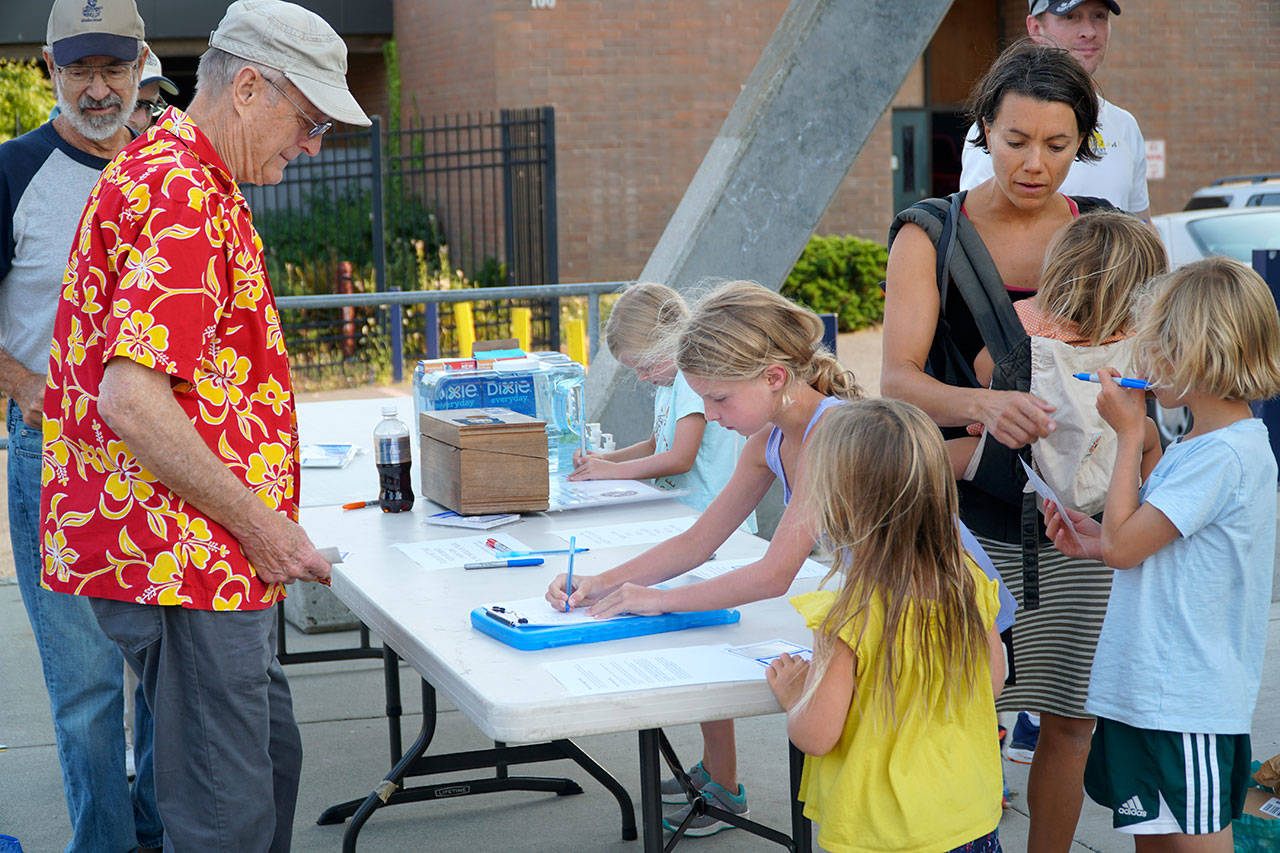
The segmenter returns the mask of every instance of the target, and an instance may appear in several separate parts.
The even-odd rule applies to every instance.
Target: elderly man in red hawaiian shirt
[[[286,679],[275,657],[273,606],[294,579],[324,580],[331,567],[297,524],[298,444],[287,356],[257,234],[237,182],[274,185],[297,155],[316,155],[332,119],[366,126],[369,121],[346,87],[346,47],[320,16],[283,0],[239,0],[229,7],[200,62],[196,96],[186,113],[171,108],[105,170],[86,207],[63,284],[45,399],[42,511],[43,584],[50,589],[89,597],[99,622],[139,675],[155,719],[155,781],[168,850],[288,850],[302,749]]]

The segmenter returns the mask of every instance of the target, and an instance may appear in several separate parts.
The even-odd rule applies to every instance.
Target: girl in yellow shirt
[[[814,631],[813,664],[784,654],[769,668],[768,681],[788,715],[789,739],[807,755],[799,793],[805,815],[819,824],[818,843],[828,851],[1000,851],[996,830],[1001,814],[1001,773],[994,700],[1005,677],[1003,650],[994,623],[998,607],[997,588],[964,553],[956,525],[957,497],[946,450],[936,425],[916,406],[892,399],[872,399],[834,408],[816,427],[808,448],[812,487],[808,517],[815,519],[836,555],[832,575],[841,578],[839,590],[820,590],[790,599]]]

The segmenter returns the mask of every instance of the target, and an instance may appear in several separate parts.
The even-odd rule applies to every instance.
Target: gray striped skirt
[[[1033,611],[1023,611],[1021,551],[1018,545],[978,538],[1020,605],[1012,632],[1017,684],[1006,685],[996,704],[999,711],[1029,710],[1076,718],[1091,717],[1084,710],[1093,658],[1108,602],[1114,570],[1097,561],[1068,558],[1049,545],[1042,545],[1039,555],[1040,607]]]

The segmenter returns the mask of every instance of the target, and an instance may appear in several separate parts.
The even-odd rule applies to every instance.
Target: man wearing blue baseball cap
[[[1099,96],[1099,121],[1092,145],[1101,157],[1098,161],[1073,163],[1060,191],[1066,195],[1100,197],[1144,220],[1150,217],[1144,140],[1136,119],[1128,112]],[[1122,14],[1116,0],[1029,0],[1029,13],[1026,19],[1028,34],[1037,41],[1066,49],[1093,77],[1102,64],[1107,51],[1112,16]],[[972,127],[967,136],[962,156],[961,190],[971,189],[992,176],[991,156],[973,144],[974,131]]]
[[[0,388],[9,396],[7,473],[10,534],[19,586],[39,652],[50,703],[72,832],[67,851],[123,851],[160,846],[162,837],[152,777],[152,721],[145,702],[138,701],[134,720],[138,776],[132,788],[126,774],[122,690],[123,661],[119,649],[103,634],[86,600],[41,589],[39,542],[43,400],[56,310],[67,260],[82,211],[101,171],[134,136],[124,125],[133,108],[145,54],[144,27],[133,0],[55,0],[49,16],[44,57],[61,111],[56,118],[0,147]]]

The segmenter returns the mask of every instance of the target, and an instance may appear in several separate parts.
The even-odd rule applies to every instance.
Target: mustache
[[[85,93],[78,99],[78,107],[81,109],[101,109],[111,107],[123,107],[123,101],[119,95],[112,93],[101,99],[96,99]]]

